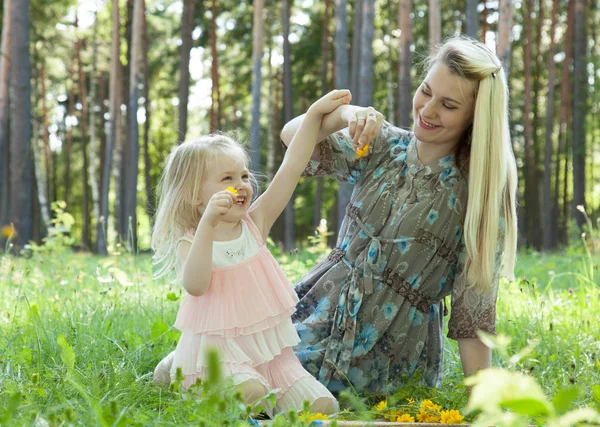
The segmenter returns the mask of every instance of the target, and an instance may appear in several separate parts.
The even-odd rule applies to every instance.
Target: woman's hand
[[[383,115],[372,107],[355,107],[343,109],[342,117],[348,124],[350,137],[353,139],[353,149],[356,151],[361,150],[375,138],[382,126],[384,119]]]

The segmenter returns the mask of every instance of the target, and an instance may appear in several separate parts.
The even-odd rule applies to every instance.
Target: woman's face
[[[458,144],[462,135],[471,124],[473,120],[475,101],[474,94],[476,90],[476,83],[462,77],[452,74],[449,68],[441,62],[437,62],[430,70],[424,80],[415,93],[413,100],[414,131],[417,139],[422,142],[439,145],[447,145],[454,147]]]

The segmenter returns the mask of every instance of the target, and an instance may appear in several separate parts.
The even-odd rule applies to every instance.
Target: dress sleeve
[[[367,154],[359,159],[352,147],[352,141],[348,127],[330,135],[315,148],[319,153],[320,160],[310,160],[302,176],[326,176],[335,178],[340,181],[356,184],[367,169],[373,169],[386,162],[394,154],[392,149],[396,147],[401,139],[408,146],[410,132],[395,127],[385,121],[379,133],[375,138]]]
[[[495,264],[492,285],[488,292],[481,294],[471,288],[468,288],[466,281],[462,274],[457,274],[452,289],[451,313],[449,323],[448,338],[454,339],[467,338],[477,338],[477,331],[480,330],[489,334],[496,335],[496,308],[502,260],[503,239],[502,235],[497,244]],[[466,249],[463,249],[464,253],[460,255],[459,266],[457,273],[462,272],[464,263],[462,262],[466,254]]]

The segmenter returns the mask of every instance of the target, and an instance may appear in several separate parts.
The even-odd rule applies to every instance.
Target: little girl
[[[314,149],[323,117],[352,99],[348,90],[335,90],[318,100],[309,108],[301,127],[291,142],[281,166],[265,193],[252,204],[252,176],[248,170],[248,156],[240,144],[223,135],[211,135],[179,145],[169,156],[161,181],[160,199],[152,239],[155,263],[159,265],[158,277],[175,270],[186,291],[174,326],[182,332],[177,348],[158,364],[154,373],[155,384],[168,384],[174,380],[176,371],[179,366],[185,378],[183,384],[184,389],[206,377],[205,353],[208,348],[216,348],[220,353],[224,372],[242,392],[246,402],[250,403],[278,388],[275,411],[279,413],[302,409],[304,400],[311,402],[311,412],[332,413],[339,409],[337,402],[328,390],[304,369],[291,348],[300,341],[291,320],[298,299],[288,279],[264,244],[270,229],[287,204]]]

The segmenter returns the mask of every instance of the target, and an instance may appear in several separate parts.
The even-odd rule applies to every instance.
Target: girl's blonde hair
[[[197,208],[197,204],[203,184],[217,157],[221,155],[232,156],[243,159],[245,165],[249,166],[249,156],[241,144],[232,138],[221,134],[212,134],[188,142],[184,142],[173,149],[167,159],[165,168],[159,182],[158,191],[158,203],[151,241],[151,246],[154,252],[153,263],[156,267],[154,277],[158,278],[178,270],[176,251],[179,240],[187,233],[195,231],[201,218]]]
[[[467,254],[463,273],[469,286],[481,292],[489,291],[494,280],[495,256],[499,244],[503,243],[504,273],[512,278],[516,258],[517,236],[516,198],[517,178],[517,169],[510,138],[508,108],[508,87],[505,73],[497,56],[483,43],[469,38],[455,37],[446,41],[429,60],[430,67],[439,62],[444,64],[456,75],[478,83],[472,127],[466,134],[459,151],[467,153],[469,159],[468,186],[468,199],[464,224],[464,235]]]

